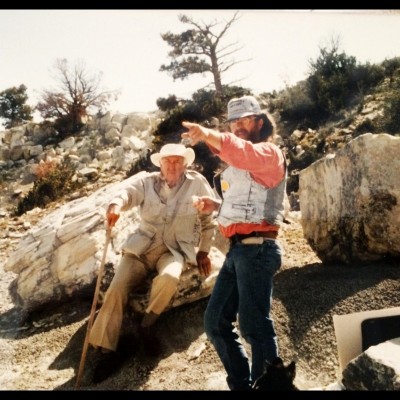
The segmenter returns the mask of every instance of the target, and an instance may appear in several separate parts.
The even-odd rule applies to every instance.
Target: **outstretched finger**
[[[187,128],[189,129],[196,126],[197,124],[186,121],[182,121],[182,125]]]

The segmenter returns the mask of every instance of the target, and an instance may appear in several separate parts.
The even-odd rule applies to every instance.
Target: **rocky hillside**
[[[332,320],[333,315],[389,307],[397,304],[399,285],[399,269],[388,263],[370,265],[356,270],[338,265],[326,267],[319,259],[304,239],[299,219],[298,173],[315,160],[332,155],[382,115],[384,94],[379,90],[365,98],[362,106],[346,110],[341,117],[318,129],[281,130],[281,144],[289,155],[291,176],[289,195],[292,210],[287,224],[283,228],[281,238],[285,251],[285,263],[276,276],[272,314],[276,324],[282,357],[287,362],[293,359],[297,362],[296,384],[303,389],[326,387],[340,378],[339,364]],[[153,130],[161,116],[132,113],[132,115],[107,115],[99,119],[93,118],[84,131],[57,144],[40,145],[51,133],[34,124],[1,133],[0,182],[0,260],[3,265],[24,235],[47,215],[63,204],[88,195],[108,184],[124,179],[134,164],[145,158],[153,143]],[[50,390],[73,389],[91,301],[90,294],[87,300],[50,308],[29,316],[21,314],[10,299],[8,288],[14,278],[14,274],[0,271],[0,352],[4,361],[1,370],[0,388],[12,390],[41,389]],[[201,301],[169,312],[160,320],[159,331],[163,334],[164,354],[158,360],[150,359],[142,353],[130,360],[120,373],[95,388],[89,381],[94,354],[89,354],[88,364],[82,385],[84,389],[161,390],[207,390],[211,389],[226,390],[223,371],[219,359],[205,337],[202,326],[202,317],[206,301]],[[47,203],[44,208],[36,207],[20,216],[14,215],[16,205],[33,187],[45,164],[66,157],[77,167],[74,180],[80,184],[75,190]]]

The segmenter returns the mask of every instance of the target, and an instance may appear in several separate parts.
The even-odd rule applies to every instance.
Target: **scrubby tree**
[[[395,79],[395,74],[399,71],[400,67],[400,57],[395,57],[390,59],[386,59],[382,62],[382,66],[385,70],[386,73],[389,77],[389,81],[391,85]]]
[[[76,168],[69,158],[64,158],[60,164],[50,161],[38,165],[38,178],[34,183],[33,187],[23,198],[19,200],[14,213],[19,216],[36,207],[45,208],[48,204],[77,189],[83,185],[78,181],[73,179],[76,171]]]
[[[385,78],[385,68],[382,66],[358,63],[356,57],[347,55],[345,52],[339,52],[339,38],[332,38],[329,46],[320,47],[320,53],[317,59],[310,61],[311,72],[307,80],[308,88],[308,95],[315,105],[315,109],[321,120],[324,120],[346,107],[359,103],[366,94],[380,82]]]
[[[222,39],[233,23],[240,18],[239,13],[235,12],[232,18],[224,24],[220,31],[216,33],[216,27],[222,23],[216,20],[210,23],[202,22],[197,22],[188,16],[181,14],[178,17],[181,22],[192,27],[179,34],[174,34],[170,32],[161,34],[162,39],[173,49],[167,54],[172,60],[170,64],[161,66],[160,71],[169,73],[175,80],[179,79],[183,80],[194,74],[200,74],[211,73],[213,77],[213,81],[217,95],[221,95],[223,90],[222,75],[233,66],[246,60],[236,61],[230,57],[240,49],[236,43],[222,45]]]
[[[392,81],[388,89],[389,89],[386,95],[386,99],[383,106],[383,115],[378,119],[381,130],[391,134],[400,135],[400,76],[391,77]]]
[[[200,123],[210,127],[219,128],[224,126],[226,115],[226,109],[228,101],[234,97],[240,97],[244,95],[250,95],[253,93],[249,89],[237,86],[227,86],[223,85],[221,96],[216,96],[215,90],[200,89],[193,94],[191,99],[182,99],[172,108],[168,108],[166,117],[159,123],[154,133],[156,138],[154,144],[159,149],[164,143],[179,142],[181,139],[181,133],[185,130],[182,126],[182,121],[187,120]],[[194,148],[196,155],[196,162],[195,164],[207,179],[212,186],[213,184],[213,176],[220,164],[219,159],[209,152],[205,144],[199,142]],[[157,102],[159,106],[168,103],[172,105],[175,99],[171,96],[166,99],[159,98]],[[150,169],[153,166],[149,162],[146,168]]]
[[[116,101],[118,94],[114,91],[105,91],[101,89],[101,85],[102,73],[89,73],[85,64],[83,61],[79,61],[73,66],[69,66],[67,59],[57,59],[53,71],[53,78],[57,83],[57,88],[43,91],[41,95],[41,100],[36,107],[44,118],[55,118],[56,127],[62,136],[69,132],[73,133],[78,131],[83,125],[83,119],[93,110],[101,111],[110,101],[113,96]]]
[[[158,107],[161,111],[169,112],[179,105],[179,101],[175,95],[170,95],[166,98],[158,98],[156,102],[156,103]]]
[[[25,85],[22,84],[18,87],[13,87],[0,92],[0,117],[5,120],[4,126],[7,128],[11,128],[21,123],[32,120],[32,108],[28,105],[26,103],[28,96],[26,92],[27,88]]]
[[[309,93],[312,100],[319,106],[321,114],[328,115],[334,113],[345,106],[347,101],[356,88],[350,85],[352,77],[357,67],[357,62],[355,56],[349,56],[343,52],[339,52],[339,40],[333,38],[329,47],[320,47],[320,54],[318,58],[310,61],[311,73],[308,79],[309,89]]]

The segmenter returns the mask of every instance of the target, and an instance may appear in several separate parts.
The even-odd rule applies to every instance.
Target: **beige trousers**
[[[114,351],[116,350],[119,338],[123,318],[128,299],[129,293],[137,289],[144,283],[151,272],[157,271],[157,276],[153,279],[149,299],[149,303],[145,313],[151,312],[160,315],[169,304],[176,291],[183,268],[183,264],[177,261],[172,254],[164,244],[143,255],[140,259],[136,256],[128,253],[123,254],[119,265],[105,296],[104,302],[95,320],[90,333],[89,339],[89,343],[96,347],[100,347]]]

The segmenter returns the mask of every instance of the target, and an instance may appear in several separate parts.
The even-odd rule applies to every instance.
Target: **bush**
[[[378,129],[378,128],[375,123],[375,122],[368,118],[361,123],[357,126],[354,132],[354,137],[358,136],[365,133],[375,133]]]
[[[391,96],[387,101],[384,106],[384,113],[382,119],[382,130],[388,133],[392,134],[396,134],[400,133],[400,93],[399,92],[391,94]]]
[[[69,159],[64,159],[60,165],[53,163],[45,163],[44,166],[39,169],[41,177],[35,182],[33,188],[28,192],[26,196],[19,201],[15,211],[15,214],[19,216],[36,207],[45,208],[47,204],[60,198],[64,195],[74,190],[81,185],[72,179],[75,173],[75,168]]]
[[[3,118],[5,121],[4,126],[8,129],[17,126],[22,123],[32,120],[32,108],[26,104],[28,97],[26,93],[27,89],[25,85],[21,84],[18,88],[16,87],[12,87],[1,92],[0,93],[0,118]]]
[[[167,116],[158,126],[155,132],[155,136],[167,136],[170,140],[170,135],[174,135],[174,140],[179,141],[180,133],[183,132],[182,121],[186,120],[188,121],[202,123],[214,117],[220,118],[225,115],[228,101],[232,98],[252,94],[249,90],[241,87],[233,86],[223,86],[223,94],[218,97],[215,90],[207,90],[201,89],[194,93],[191,100],[182,100],[177,102],[175,97],[171,96],[165,100],[161,98],[157,100],[158,107],[162,106],[164,110],[167,110]],[[174,108],[171,106],[175,104]]]
[[[84,125],[82,122],[76,120],[74,116],[68,115],[62,115],[56,119],[54,123],[54,127],[58,133],[60,140],[62,140],[80,131]]]
[[[294,86],[285,88],[278,100],[271,102],[275,105],[270,108],[279,109],[280,117],[283,121],[289,121],[298,129],[304,128],[306,127],[315,128],[320,118],[319,116],[317,107],[308,94],[308,89],[306,83],[303,81]]]
[[[225,122],[226,109],[228,101],[232,98],[251,94],[250,90],[236,86],[223,86],[223,93],[219,97],[214,90],[207,90],[201,89],[194,93],[191,100],[182,100],[172,109],[168,108],[167,116],[158,126],[155,132],[156,137],[155,142],[154,151],[158,151],[165,143],[176,143],[181,141],[181,135],[185,130],[182,125],[182,121],[187,121],[199,123],[208,126],[210,118],[217,118]],[[194,150],[196,154],[196,164],[194,168],[202,172],[212,186],[213,184],[212,179],[215,172],[218,168],[220,164],[219,159],[211,154],[202,144],[194,146]],[[168,104],[174,104],[174,100],[171,95],[168,99],[158,99],[157,105],[165,107]],[[137,169],[143,161],[140,161],[139,166],[132,166],[132,172],[137,170]]]
[[[364,65],[358,65],[355,57],[339,51],[337,43],[333,43],[330,48],[321,48],[319,57],[315,60],[310,62],[311,68],[311,75],[307,78],[308,92],[310,97],[314,103],[322,120],[326,120],[329,116],[350,105],[357,94],[379,81],[383,76],[382,69],[372,67],[368,64]]]
[[[375,87],[384,80],[385,76],[385,69],[380,65],[375,64],[371,64],[367,62],[366,64],[361,64],[355,67],[351,73],[348,78],[348,85],[353,91],[355,96],[357,92],[361,93],[367,93],[370,89]]]
[[[398,71],[400,68],[400,57],[396,57],[389,59],[385,59],[382,63],[382,67],[384,68],[385,72],[385,74],[390,77],[389,78],[390,84],[394,81],[395,77],[395,75]]]
[[[165,112],[169,112],[175,108],[179,105],[179,102],[175,95],[171,95],[167,98],[158,98],[156,102],[157,105],[160,110]]]

